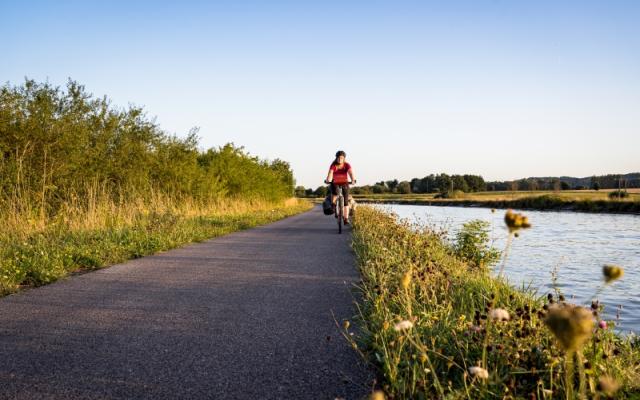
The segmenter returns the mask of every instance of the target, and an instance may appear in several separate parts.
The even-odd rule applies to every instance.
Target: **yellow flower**
[[[383,392],[379,390],[374,392],[373,392],[370,397],[370,400],[385,400],[386,396],[385,398],[384,392]]]
[[[579,350],[583,345],[591,336],[594,324],[592,313],[586,308],[569,304],[561,305],[556,304],[550,308],[545,322],[565,350],[570,351]]]
[[[423,352],[420,356],[420,359],[421,363],[425,363],[428,359],[427,355],[424,353]]]
[[[411,270],[409,270],[403,275],[401,280],[401,284],[404,290],[407,290],[411,282],[411,279],[412,275]]]
[[[343,327],[345,330],[349,330],[348,329],[350,326],[350,322],[347,320],[346,319],[343,323]]]
[[[389,329],[390,325],[388,321],[384,321],[384,322],[382,326],[383,330],[387,330]]]
[[[606,283],[609,283],[616,280],[620,278],[624,275],[624,271],[621,267],[613,265],[605,265],[603,268],[603,273]]]

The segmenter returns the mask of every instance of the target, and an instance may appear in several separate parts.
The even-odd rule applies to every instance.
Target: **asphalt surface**
[[[65,279],[49,285],[0,298],[0,399],[228,399],[359,399],[367,394],[373,376],[340,334],[335,322],[355,314],[353,284],[358,278],[348,232],[338,236],[334,218],[325,216],[316,208],[309,212],[267,225]]]

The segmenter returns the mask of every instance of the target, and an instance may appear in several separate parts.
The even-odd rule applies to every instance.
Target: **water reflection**
[[[513,242],[505,272],[510,282],[519,287],[523,285],[532,287],[542,294],[552,291],[552,272],[557,268],[557,282],[567,298],[574,302],[588,304],[602,281],[602,265],[607,264],[616,264],[625,268],[624,279],[615,282],[604,290],[598,297],[606,306],[604,316],[608,319],[615,319],[618,305],[622,305],[618,329],[623,332],[640,333],[640,215],[597,214],[566,212],[523,211],[529,218],[534,227],[523,231]],[[491,235],[495,245],[500,251],[504,248],[508,232],[503,220],[505,210],[496,210],[496,214],[486,208],[392,205],[386,206],[403,218],[428,224],[438,229],[446,228],[451,238],[464,222],[474,219],[487,220],[491,225]]]

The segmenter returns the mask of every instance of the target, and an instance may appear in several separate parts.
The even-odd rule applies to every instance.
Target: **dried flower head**
[[[488,315],[491,320],[502,321],[508,321],[510,318],[509,312],[507,310],[499,308],[495,308],[495,309],[490,310]]]
[[[343,323],[343,328],[346,330],[348,330],[350,326],[350,322],[347,320],[346,319]]]
[[[475,377],[479,379],[488,379],[489,375],[487,370],[481,367],[475,366],[473,366],[468,369],[471,376]]]
[[[399,322],[394,325],[394,330],[399,332],[413,328],[413,322],[412,322],[408,320],[404,320]]]
[[[599,391],[603,391],[606,395],[611,396],[619,389],[619,384],[616,380],[609,376],[603,376],[599,378],[597,387]]]
[[[624,275],[624,271],[621,267],[613,265],[605,265],[603,268],[603,273],[606,283],[609,283],[616,280],[620,278]]]
[[[504,220],[510,232],[514,232],[520,229],[525,228],[530,228],[531,226],[530,222],[528,221],[528,217],[518,213],[514,213],[510,208],[505,214]]]
[[[579,350],[591,335],[594,323],[592,313],[585,308],[569,304],[564,304],[560,305],[555,305],[550,307],[545,322],[565,350],[570,351]]]

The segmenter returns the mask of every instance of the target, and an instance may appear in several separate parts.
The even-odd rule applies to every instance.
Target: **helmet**
[[[340,150],[338,152],[337,150],[335,157],[337,158],[341,156],[342,156],[346,157],[346,153],[344,151]]]

